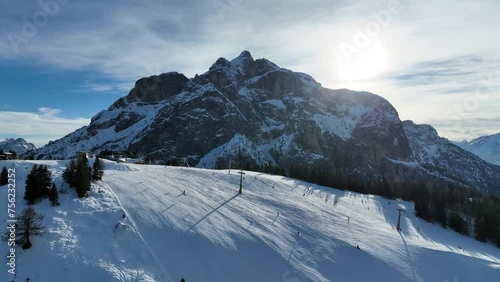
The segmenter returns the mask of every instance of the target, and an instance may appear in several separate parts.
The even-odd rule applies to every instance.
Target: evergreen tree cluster
[[[476,239],[480,241],[484,242],[489,240],[495,242],[498,247],[500,247],[500,198],[492,196],[483,195],[473,200],[471,204],[473,208],[475,220],[475,231]]]
[[[34,204],[38,200],[51,196],[52,191],[51,187],[53,186],[51,173],[48,169],[46,165],[38,165],[34,164],[30,172],[27,176],[25,184],[25,191],[24,198],[28,203],[30,205]]]
[[[103,175],[103,165],[101,160],[97,157],[93,165],[93,169],[90,168],[88,160],[86,156],[81,156],[76,160],[71,160],[63,173],[63,178],[69,185],[75,189],[79,198],[85,197],[87,196],[91,186],[91,181],[101,180]]]
[[[77,159],[77,161],[71,160],[66,169],[63,173],[63,178],[69,185],[75,189],[79,198],[85,197],[88,195],[88,191],[90,191],[91,175],[91,168],[89,167],[88,160],[86,156],[82,156]]]

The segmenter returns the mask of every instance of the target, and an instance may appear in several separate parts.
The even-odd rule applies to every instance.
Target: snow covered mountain
[[[25,140],[22,138],[15,139],[11,138],[6,138],[5,140],[0,142],[0,149],[1,149],[5,152],[10,152],[8,151],[12,150],[17,153],[16,154],[20,155],[24,154],[28,152],[35,151],[36,149],[35,145],[31,143],[29,143]]]
[[[500,171],[498,166],[491,165],[475,155],[462,149],[446,139],[439,136],[436,130],[432,127],[428,125],[417,125],[410,121],[403,121],[403,127],[410,142],[411,147],[417,162],[421,168],[445,181],[465,184],[474,187],[496,187]]]
[[[500,133],[492,135],[479,137],[470,141],[464,141],[454,143],[463,149],[472,153],[478,156],[484,160],[497,165],[500,165]]]
[[[46,233],[42,236],[32,238],[33,247],[25,251],[18,249],[16,253],[16,277],[9,274],[5,262],[0,273],[0,281],[49,281],[53,282],[80,281],[180,281],[183,276],[188,282],[205,281],[231,282],[236,281],[402,281],[468,281],[483,282],[500,281],[500,249],[426,222],[414,216],[412,203],[328,188],[284,177],[246,171],[242,194],[238,194],[239,175],[229,171],[105,162],[104,180],[93,184],[89,198],[78,199],[71,188],[66,194],[60,194],[61,206],[51,207],[47,199],[32,206],[45,216]],[[48,165],[58,188],[67,188],[60,177],[67,161],[9,161],[8,166],[16,170],[16,213],[26,206],[22,198],[26,176],[34,163]],[[408,209],[401,217],[402,231],[396,232],[397,210],[400,205]],[[0,218],[7,219],[7,201],[0,201]],[[2,242],[0,253],[7,254],[8,244]],[[7,189],[0,188],[0,197],[7,199]]]
[[[473,180],[463,179],[464,174],[456,163],[465,163],[470,154],[457,154],[458,159],[448,161],[450,165],[435,167],[437,160],[427,164],[421,159],[417,161],[417,148],[409,143],[407,134],[395,108],[386,100],[372,93],[351,91],[346,89],[334,90],[324,88],[310,76],[284,69],[265,59],[254,60],[249,52],[245,51],[231,61],[222,58],[218,59],[207,72],[189,79],[176,71],[138,80],[130,93],[93,117],[90,124],[38,150],[38,159],[65,159],[73,156],[76,151],[122,150],[135,152],[148,160],[164,163],[169,163],[178,159],[193,166],[209,168],[227,166],[229,161],[242,161],[249,166],[277,165],[286,170],[293,164],[303,164],[310,168],[323,168],[343,171],[345,175],[361,178],[365,180],[400,179],[407,181],[450,181],[484,190],[500,191],[500,168],[489,168],[486,163],[474,170],[478,173]],[[413,175],[402,174],[408,167],[416,171]],[[414,140],[421,137],[415,134]]]

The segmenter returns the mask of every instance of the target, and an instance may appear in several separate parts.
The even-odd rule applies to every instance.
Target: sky
[[[402,120],[409,119],[434,126],[442,137],[457,141],[500,132],[500,39],[498,35],[500,2],[493,0],[472,1],[456,0],[417,1],[413,0],[334,1],[330,0],[284,0],[268,1],[260,0],[158,1],[30,0],[24,1],[0,0],[0,139],[22,137],[40,147],[89,123],[90,118],[129,92],[139,78],[176,70],[190,77],[203,73],[220,57],[231,59],[248,49],[254,58],[265,58],[285,68],[310,74],[325,87],[334,89],[345,88],[368,91],[383,96],[396,107]]]

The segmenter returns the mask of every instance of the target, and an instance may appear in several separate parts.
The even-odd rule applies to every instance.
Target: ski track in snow
[[[165,271],[161,263],[156,256],[154,252],[148,244],[143,238],[137,225],[131,216],[127,216],[126,219],[129,220],[137,233],[137,234],[148,250],[151,254],[158,265],[162,272],[169,281],[173,281],[172,280]],[[130,214],[127,210],[127,209],[122,206],[118,197],[111,189],[109,190],[116,200],[120,207],[123,211],[125,216]]]

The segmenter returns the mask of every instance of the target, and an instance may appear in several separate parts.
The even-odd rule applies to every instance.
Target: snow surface
[[[326,132],[336,135],[340,137],[344,140],[350,140],[352,132],[355,128],[363,115],[370,111],[370,109],[366,107],[358,105],[360,106],[355,106],[347,107],[343,106],[338,108],[339,113],[341,113],[340,117],[327,114],[314,114],[313,119],[321,130],[322,134]]]
[[[286,109],[286,107],[283,102],[282,100],[273,99],[269,100],[268,100],[264,102],[272,105],[278,109],[282,110]]]
[[[53,158],[64,159],[68,159],[75,156],[76,152],[81,151],[93,151],[96,147],[100,147],[100,150],[108,149],[115,150],[127,150],[130,144],[137,140],[134,139],[148,131],[156,116],[159,110],[163,108],[166,102],[154,104],[130,103],[126,107],[119,110],[108,110],[102,111],[94,117],[92,125],[100,125],[107,122],[111,119],[115,118],[120,114],[133,114],[140,117],[137,122],[118,132],[115,131],[116,125],[112,125],[108,127],[99,129],[95,135],[91,135],[87,130],[89,126],[85,126],[66,136],[54,142],[53,146],[47,146],[42,148],[37,152],[40,154],[50,154]]]
[[[239,174],[235,171],[173,167],[151,166],[106,162],[104,180],[93,184],[90,198],[77,199],[73,190],[60,196],[61,207],[50,207],[48,200],[35,204],[35,209],[45,215],[46,235],[33,238],[33,247],[27,251],[17,250],[17,274],[15,278],[8,274],[6,264],[0,272],[0,281],[65,281],[179,281],[182,276],[188,281],[450,281],[500,281],[500,250],[491,245],[477,242],[469,238],[427,223],[415,217],[411,203],[327,188],[284,177],[246,171],[243,183],[243,194],[238,194]],[[24,181],[33,163],[48,164],[58,186],[68,188],[61,184],[61,174],[66,161],[4,161],[0,163],[16,170],[17,192],[17,213],[23,208]],[[395,231],[398,204],[406,207],[407,212],[402,215],[402,233]],[[0,218],[6,219],[6,201],[0,201]],[[7,254],[7,242],[0,242],[0,253]],[[6,187],[0,187],[0,196],[6,200]]]

